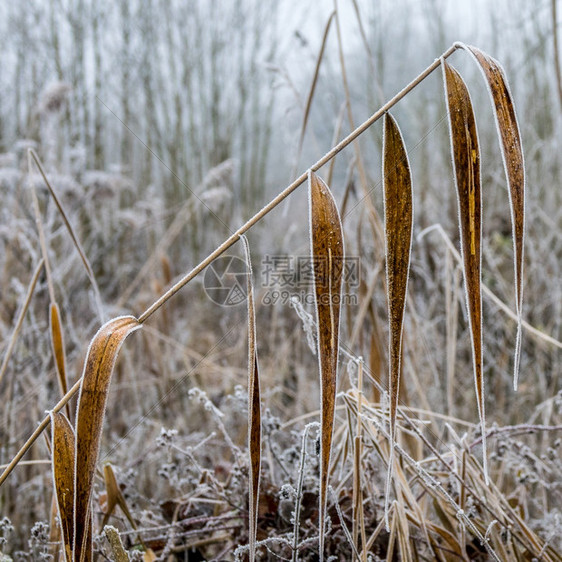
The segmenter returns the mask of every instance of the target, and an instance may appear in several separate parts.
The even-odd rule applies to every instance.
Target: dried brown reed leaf
[[[65,395],[67,391],[67,384],[66,369],[65,352],[63,332],[61,326],[59,308],[57,302],[51,302],[50,307],[50,327],[52,348],[60,387],[63,395]]]
[[[389,317],[389,380],[390,402],[390,451],[385,508],[388,528],[388,515],[390,484],[392,473],[394,442],[396,438],[396,418],[399,396],[401,364],[403,324],[409,272],[412,239],[413,209],[412,182],[407,154],[399,128],[393,117],[387,112],[384,123],[383,158],[384,204],[385,224],[386,267]]]
[[[62,412],[51,412],[52,450],[52,460],[54,487],[55,494],[65,560],[68,562],[72,561],[72,551],[74,539],[74,492],[75,440],[74,431],[67,417]]]
[[[521,347],[523,288],[524,239],[525,225],[525,177],[524,162],[520,131],[513,101],[503,69],[499,62],[475,47],[458,43],[457,45],[465,49],[478,64],[485,79],[491,99],[498,132],[507,182],[510,203],[514,252],[515,286],[516,311],[518,320],[514,367],[514,389],[517,390]]]
[[[91,558],[91,545],[86,544],[87,530],[89,520],[91,492],[99,451],[102,428],[111,377],[120,348],[126,337],[141,326],[137,319],[131,316],[123,316],[111,320],[102,326],[91,342],[84,368],[76,417],[76,463],[75,500],[74,504],[75,514],[75,533],[74,560],[79,561]]]
[[[136,529],[136,525],[128,507],[125,499],[122,493],[111,464],[106,463],[103,468],[103,472],[106,491],[106,507],[101,526],[102,530],[113,513],[117,505],[119,506],[131,525],[133,529]]]
[[[327,185],[313,172],[309,171],[308,176],[311,240],[311,256],[313,263],[315,300],[318,331],[318,353],[320,373],[321,417],[320,478],[319,509],[319,546],[320,560],[323,560],[324,534],[324,527],[327,496],[328,474],[333,432],[336,389],[336,383],[339,343],[339,328],[344,246],[342,227],[336,203]]]
[[[487,479],[487,470],[485,432],[484,386],[482,364],[482,309],[481,284],[481,199],[480,154],[475,120],[469,93],[465,84],[458,72],[442,60],[450,127],[453,161],[458,199],[459,219],[465,288],[472,345],[474,374],[478,407],[483,439],[483,453],[484,471]]]
[[[259,499],[259,491],[261,460],[261,416],[260,387],[258,363],[256,332],[255,306],[252,273],[251,259],[248,241],[245,236],[242,236],[248,270],[247,287],[248,313],[248,392],[249,396],[248,405],[248,443],[250,458],[250,469],[249,478],[250,482],[249,495],[249,562],[255,561],[255,546],[256,542]]]

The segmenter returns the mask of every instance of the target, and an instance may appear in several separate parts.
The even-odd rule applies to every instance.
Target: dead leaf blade
[[[128,507],[127,503],[116,478],[114,470],[110,463],[106,463],[103,467],[103,473],[107,497],[105,514],[102,521],[101,528],[102,530],[109,519],[118,504],[119,506],[129,522],[132,528],[136,530],[136,523]]]
[[[51,412],[52,450],[52,459],[54,488],[63,544],[65,561],[70,562],[72,558],[72,551],[74,539],[74,477],[75,455],[75,438],[74,431],[67,417],[62,412]]]
[[[65,351],[64,340],[60,317],[60,313],[58,305],[56,302],[51,302],[50,307],[50,324],[52,349],[62,394],[64,396],[68,390],[67,385]]]
[[[515,354],[514,369],[514,388],[517,389],[521,346],[523,291],[524,244],[525,224],[525,176],[524,161],[520,131],[514,105],[505,74],[500,63],[476,47],[458,44],[469,53],[479,66],[486,81],[491,99],[496,122],[508,188],[511,214],[514,256],[516,313],[518,317],[518,325]]]
[[[485,420],[482,344],[481,252],[481,195],[480,154],[475,120],[469,92],[459,73],[444,61],[442,61],[448,111],[455,180],[457,194],[464,280],[472,347],[474,376],[479,414],[483,436],[485,436]],[[483,439],[484,471],[487,479],[486,445]]]
[[[386,260],[389,323],[389,379],[390,401],[390,452],[385,512],[388,517],[388,507],[393,458],[394,443],[396,438],[396,419],[400,384],[403,326],[411,253],[413,221],[413,200],[411,176],[407,153],[398,125],[392,116],[387,112],[384,123],[383,162],[384,204]]]
[[[92,487],[99,451],[103,422],[111,378],[119,350],[128,335],[142,326],[133,316],[124,316],[109,321],[100,329],[91,342],[85,364],[78,405],[76,424],[75,499],[74,503],[75,513],[75,533],[74,560],[78,562],[92,556],[86,539],[91,520],[89,516]]]
[[[261,447],[262,443],[261,430],[261,409],[260,386],[257,350],[255,305],[252,275],[251,259],[248,241],[245,236],[242,236],[248,270],[247,275],[248,325],[248,393],[249,397],[248,406],[248,443],[250,458],[250,469],[249,478],[250,482],[249,497],[249,562],[255,561],[255,546],[257,538],[257,530],[261,460]]]
[[[311,237],[311,255],[314,274],[314,286],[318,333],[318,353],[320,373],[321,409],[320,483],[319,506],[320,560],[323,560],[324,540],[324,527],[327,497],[328,474],[333,432],[336,390],[337,365],[338,361],[340,305],[343,273],[344,243],[340,216],[334,199],[328,187],[314,172],[310,171],[308,175]]]

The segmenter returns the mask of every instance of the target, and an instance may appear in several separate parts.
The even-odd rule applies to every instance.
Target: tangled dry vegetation
[[[125,176],[97,173],[71,177],[45,173],[32,147],[20,146],[18,167],[2,168],[0,329],[2,334],[0,460],[4,469],[0,491],[0,551],[3,560],[405,560],[562,560],[562,521],[560,443],[562,400],[556,375],[560,367],[560,312],[556,294],[544,295],[544,286],[529,279],[536,274],[560,278],[560,231],[542,226],[535,206],[524,207],[523,155],[513,105],[500,65],[479,50],[456,44],[399,94],[239,229],[228,209],[229,162],[214,169],[196,193],[163,223],[164,199],[149,191],[139,200]],[[220,308],[204,297],[197,275],[229,248],[256,266],[266,246],[254,248],[249,228],[260,229],[265,215],[305,183],[309,194],[310,255],[315,263],[314,305],[265,306],[249,266],[246,306]],[[460,228],[458,242],[440,225],[418,229],[413,206],[415,187],[400,129],[387,111],[437,68],[442,68],[448,111]],[[506,173],[507,191],[498,212],[512,221],[508,228],[482,234],[481,216],[489,194],[481,191],[480,152],[470,96],[459,73],[444,60],[461,47],[473,57],[489,87]],[[331,195],[332,168],[325,183],[315,173],[384,116],[383,164],[384,218],[371,199],[358,144],[353,162],[358,172],[360,193],[348,181],[342,199]],[[359,256],[362,272],[358,288],[347,287],[342,264],[344,249],[348,256]],[[230,237],[205,231],[210,215],[218,216]],[[208,256],[188,274],[190,261],[201,252]],[[345,303],[341,292],[357,294],[357,304]],[[537,237],[548,233],[553,244],[537,246]],[[530,238],[523,257],[525,216]],[[360,217],[350,218],[350,207],[362,207]],[[184,239],[192,240],[187,259]]]

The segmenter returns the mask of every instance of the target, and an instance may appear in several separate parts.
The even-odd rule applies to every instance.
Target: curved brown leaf
[[[91,342],[85,364],[78,405],[76,422],[75,499],[75,534],[74,557],[75,562],[91,558],[91,544],[88,544],[87,533],[90,522],[89,511],[93,480],[99,453],[101,435],[108,393],[112,374],[120,347],[128,335],[142,326],[137,319],[131,316],[114,318],[102,326]]]
[[[123,513],[127,518],[133,529],[136,529],[136,523],[129,509],[124,496],[118,483],[112,467],[110,463],[106,463],[103,467],[103,473],[106,491],[106,507],[103,519],[101,525],[101,529],[103,529],[114,511],[117,505],[119,505]]]
[[[250,251],[246,237],[242,235],[248,269],[247,288],[248,310],[248,392],[249,396],[248,405],[248,443],[250,458],[250,467],[249,478],[250,482],[249,495],[249,545],[250,551],[249,558],[250,562],[255,561],[255,545],[257,537],[257,530],[261,460],[261,415],[260,388],[257,349],[255,308]]]
[[[482,309],[481,286],[481,199],[480,154],[475,120],[469,93],[465,84],[458,72],[444,61],[442,61],[450,128],[453,159],[458,200],[459,219],[465,288],[472,345],[474,374],[477,400],[483,438],[483,450],[484,470],[487,479],[486,458],[485,431],[484,389],[482,365]]]
[[[517,390],[521,345],[523,291],[523,274],[525,219],[525,177],[524,160],[520,133],[517,118],[513,101],[503,69],[499,62],[475,47],[459,43],[458,46],[466,50],[477,63],[485,79],[491,99],[498,132],[507,182],[510,203],[514,251],[515,287],[516,310],[518,321],[514,367],[514,388]]]
[[[314,285],[318,333],[318,353],[320,373],[321,415],[320,480],[319,508],[320,560],[323,560],[324,528],[327,494],[328,474],[333,432],[339,340],[339,327],[344,249],[343,233],[339,213],[333,197],[327,185],[313,172],[308,173],[311,240],[311,255],[314,274]]]
[[[67,391],[67,382],[65,360],[65,352],[63,332],[61,326],[59,309],[56,302],[51,302],[50,307],[50,317],[51,339],[52,348],[56,366],[59,382],[63,397]]]
[[[411,251],[413,222],[413,200],[411,174],[406,149],[398,126],[393,117],[387,112],[384,122],[383,155],[384,208],[385,226],[386,264],[389,319],[389,368],[391,455],[390,453],[386,499],[386,511],[388,515],[388,502],[393,461],[394,444],[396,437],[396,416],[399,397],[401,366],[403,323],[408,282]]]
[[[70,562],[72,558],[72,550],[74,538],[74,477],[75,455],[75,440],[74,431],[67,417],[62,412],[51,412],[52,450],[52,465],[55,496],[60,525],[65,561]]]

